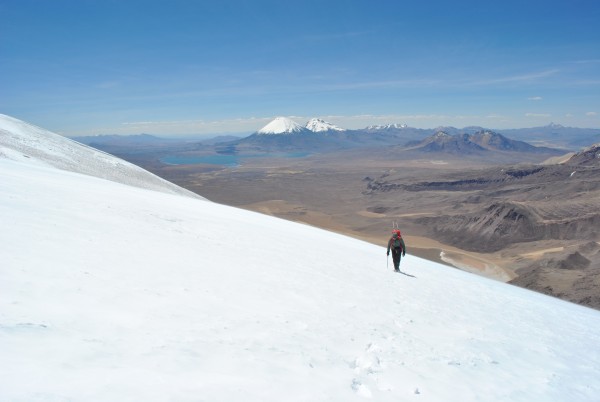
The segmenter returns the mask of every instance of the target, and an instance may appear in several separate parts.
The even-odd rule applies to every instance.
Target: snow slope
[[[31,158],[0,158],[0,256],[0,401],[362,401],[597,401],[600,394],[600,312],[409,256],[401,264],[407,275],[393,273],[386,265],[384,248],[307,226],[188,197],[138,188],[33,162]]]
[[[284,117],[277,117],[258,131],[258,134],[283,134],[298,133],[304,131],[306,129],[294,121],[288,118]]]
[[[94,176],[130,185],[164,192],[184,195],[196,198],[202,198],[195,194],[158,177],[137,166],[108,154],[9,116],[0,114],[0,158],[6,158],[16,160],[28,160],[39,164],[52,166],[62,169]]]

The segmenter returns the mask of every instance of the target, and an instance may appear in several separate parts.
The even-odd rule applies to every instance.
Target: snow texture
[[[522,401],[597,401],[600,394],[600,312],[407,255],[402,262],[403,275],[386,269],[385,248],[303,225],[188,197],[131,186],[91,176],[56,168],[51,164],[96,164],[84,159],[69,163],[70,151],[49,148],[28,125],[22,132],[36,158],[19,156],[3,148],[8,157],[0,158],[0,256],[0,400],[5,401]]]
[[[400,129],[407,128],[407,124],[402,124],[394,123],[396,124],[378,125],[372,125],[365,128],[368,130],[377,130],[396,129]]]
[[[202,197],[162,179],[139,167],[116,157],[79,143],[67,138],[6,115],[0,114],[0,159],[5,158],[22,161],[26,160],[42,165],[51,166],[61,169],[102,178],[121,183],[153,190],[198,198]]]
[[[277,117],[257,132],[260,134],[286,134],[302,132],[305,129],[300,125],[291,119],[284,117]]]
[[[309,130],[314,132],[335,131],[346,131],[346,130],[337,126],[333,124],[317,118],[313,118],[307,122],[306,127]]]

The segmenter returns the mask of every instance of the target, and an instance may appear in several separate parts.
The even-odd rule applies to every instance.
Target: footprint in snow
[[[359,374],[364,372],[367,374],[371,374],[377,372],[381,366],[381,362],[378,356],[380,349],[376,344],[370,343],[363,354],[355,359],[354,368],[356,373]]]
[[[353,379],[351,387],[358,395],[368,398],[372,398],[372,393],[368,387],[360,382],[359,380],[355,379]]]

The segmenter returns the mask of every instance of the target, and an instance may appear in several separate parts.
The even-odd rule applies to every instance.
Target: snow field
[[[159,183],[160,191],[151,191],[157,182],[140,170],[124,170],[124,176],[102,179],[111,165],[122,163],[105,154],[83,156],[80,146],[22,122],[11,128],[11,118],[0,116],[0,317],[0,401],[276,401],[360,401],[596,401],[600,391],[600,312],[410,256],[402,259],[403,275],[386,268],[385,248],[310,227],[189,197]],[[108,165],[91,163],[99,156],[109,158]],[[79,155],[73,166],[65,161],[74,153]],[[133,174],[137,188],[126,184]]]
[[[385,270],[385,249],[306,226],[199,200],[149,191],[74,173],[0,159],[2,173],[0,215],[5,228],[0,236],[4,264],[0,272],[0,400],[19,400],[291,400],[426,400],[593,400],[599,390],[599,312],[408,256],[401,267],[415,278]]]

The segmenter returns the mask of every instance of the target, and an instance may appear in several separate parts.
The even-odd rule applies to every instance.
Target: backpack
[[[401,237],[401,233],[400,230],[395,230],[392,232],[398,236],[395,238],[392,237],[392,247],[396,249],[402,249]]]

